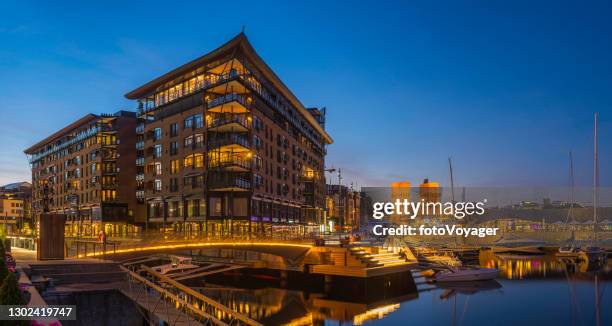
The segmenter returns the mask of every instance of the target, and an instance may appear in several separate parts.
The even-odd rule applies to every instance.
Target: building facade
[[[21,234],[28,235],[32,234],[32,230],[34,229],[34,224],[32,220],[31,207],[32,185],[28,182],[20,182],[9,184],[0,187],[0,216],[2,216],[1,222],[8,226],[4,229],[12,234],[18,232]]]
[[[326,201],[327,217],[328,223],[327,227],[331,231],[354,231],[359,229],[361,224],[361,193],[343,185],[332,185],[328,184],[326,187]]]
[[[17,226],[24,217],[24,201],[20,199],[12,198],[0,198],[0,222],[4,227],[2,231],[8,234],[12,234],[17,230]]]
[[[111,236],[124,236],[137,231],[134,217],[139,211],[134,191],[136,184],[134,178],[135,172],[135,140],[136,116],[134,112],[120,111],[114,114],[105,114],[101,115],[89,114],[76,121],[25,150],[32,168],[32,205],[35,215],[44,212],[63,214],[67,216],[66,231],[67,236],[95,237],[101,229]]]
[[[136,194],[139,201],[147,206],[144,218],[150,227],[213,235],[268,234],[285,226],[303,231],[322,222],[324,206],[325,186],[323,174],[327,144],[333,142],[324,129],[324,114],[318,109],[306,109],[252,48],[245,35],[241,33],[224,45],[126,94],[126,98],[138,101]]]

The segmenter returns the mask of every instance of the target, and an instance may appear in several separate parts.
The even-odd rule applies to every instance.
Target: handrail
[[[221,147],[227,145],[231,145],[235,144],[248,148],[250,147],[249,142],[249,140],[245,137],[243,137],[232,134],[230,137],[222,137],[218,139],[214,140],[210,140],[207,145],[211,148],[216,148]]]
[[[238,123],[246,128],[250,128],[250,124],[247,118],[244,117],[237,114],[230,114],[228,115],[224,114],[207,121],[207,128],[215,128],[227,124],[234,123]]]
[[[127,268],[123,266],[119,266],[123,271],[127,272],[129,276],[137,280],[145,285],[150,287],[157,291],[161,294],[162,293],[167,297],[169,297],[195,313],[203,317],[208,319],[217,325],[227,326],[227,324],[211,315],[201,310],[194,307],[189,303],[183,300],[179,297],[173,293],[169,291],[141,276]]]
[[[153,270],[154,269],[144,265],[140,265],[141,269],[158,278],[165,283],[169,284],[186,293],[220,310],[229,315],[233,316],[237,319],[249,325],[260,326],[264,325],[220,303],[178,282]]]

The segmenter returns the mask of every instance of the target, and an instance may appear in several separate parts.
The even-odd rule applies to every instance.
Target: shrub
[[[24,299],[19,286],[17,279],[13,273],[8,273],[4,279],[0,288],[0,304],[5,305],[23,305],[27,304]]]
[[[4,280],[9,273],[4,257],[1,257],[0,260],[0,280]]]

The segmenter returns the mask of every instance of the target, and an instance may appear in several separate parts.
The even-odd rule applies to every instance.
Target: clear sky
[[[425,177],[448,184],[447,157],[452,154],[456,184],[469,186],[566,185],[568,177],[568,150],[574,150],[576,184],[591,186],[593,112],[600,112],[600,184],[612,186],[612,8],[610,2],[504,1],[412,3],[379,1],[358,5],[353,2],[309,1],[299,5],[290,0],[266,3],[233,1],[155,2],[109,1],[96,5],[83,2],[28,1],[5,1],[0,6],[0,184],[31,179],[23,149],[85,114],[136,108],[122,94],[224,43],[246,26],[246,34],[256,49],[306,106],[327,106],[327,129],[336,142],[329,147],[325,165],[343,169],[343,183],[380,186],[402,178],[418,184]]]

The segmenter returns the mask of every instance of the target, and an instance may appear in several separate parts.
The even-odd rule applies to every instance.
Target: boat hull
[[[477,270],[467,270],[459,271],[455,272],[449,271],[442,272],[435,276],[435,281],[440,283],[447,282],[463,282],[476,281],[491,280],[496,278],[499,274],[499,270],[495,269],[479,269]]]

